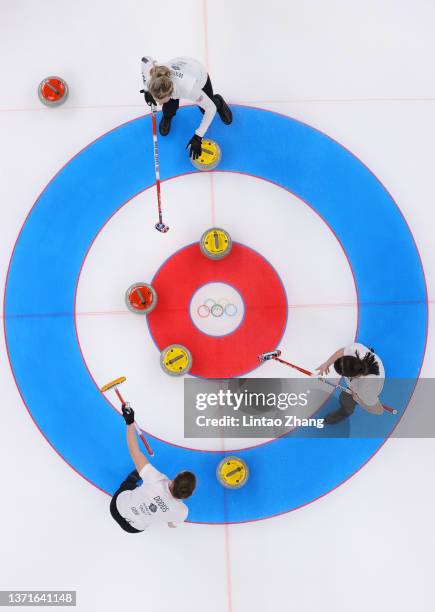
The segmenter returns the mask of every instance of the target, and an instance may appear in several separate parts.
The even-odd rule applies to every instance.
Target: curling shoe
[[[171,125],[172,117],[167,117],[163,116],[159,124],[159,132],[162,136],[166,136],[169,134]]]
[[[214,101],[216,105],[218,113],[222,121],[226,125],[230,125],[233,119],[232,112],[230,108],[220,94],[214,94]]]

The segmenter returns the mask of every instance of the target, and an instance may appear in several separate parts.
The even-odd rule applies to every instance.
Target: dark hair
[[[355,352],[355,356],[344,356],[337,359],[334,363],[334,368],[338,374],[351,378],[359,376],[366,376],[370,374],[379,375],[379,366],[371,349],[370,348],[362,360],[360,357],[358,351]]]
[[[175,498],[180,499],[185,499],[191,496],[196,486],[196,479],[195,475],[191,472],[187,471],[183,471],[176,475],[172,482],[172,493]]]

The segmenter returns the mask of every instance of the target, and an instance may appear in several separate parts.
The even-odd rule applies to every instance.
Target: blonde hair
[[[150,71],[150,81],[148,87],[149,91],[154,98],[158,100],[164,99],[172,94],[174,88],[170,76],[170,69],[165,66],[154,65]]]

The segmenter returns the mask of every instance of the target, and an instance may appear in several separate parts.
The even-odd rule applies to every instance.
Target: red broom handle
[[[146,449],[150,456],[154,456],[154,452],[152,450],[148,442],[142,432],[140,432],[140,428],[138,427],[136,423],[135,422],[136,429]]]
[[[295,369],[308,376],[312,376],[314,374],[313,373],[303,368],[275,356],[273,359],[291,367]],[[394,409],[386,405],[382,405],[384,409],[388,412],[392,414],[397,414],[397,410]]]
[[[158,145],[157,136],[157,132],[156,111],[154,105],[151,110],[152,118],[152,131],[153,139],[154,159],[156,182],[157,198],[158,208],[159,222],[162,223],[161,191],[160,180],[159,162]]]
[[[312,372],[309,371],[303,368],[284,360],[278,357],[273,357],[273,359],[291,367],[291,368],[295,369],[308,376],[312,376]]]
[[[134,424],[137,432],[143,443],[148,453],[153,457],[154,453],[151,448],[143,433],[141,431],[139,427],[135,421]],[[115,392],[117,395],[122,404],[126,404],[120,392],[117,387],[114,388]]]
[[[117,387],[114,388],[115,392],[117,395],[122,404],[125,404],[126,403],[123,398]]]

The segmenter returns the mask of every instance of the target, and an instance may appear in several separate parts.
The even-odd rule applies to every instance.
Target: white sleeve
[[[142,469],[139,474],[144,484],[150,484],[166,478],[166,476],[153,467],[151,463],[147,463]]]
[[[145,91],[148,91],[148,85],[150,77],[150,71],[154,64],[154,62],[153,58],[149,56],[146,56],[142,58],[141,63],[141,69],[144,87]]]
[[[181,525],[187,519],[188,515],[188,509],[187,507],[184,503],[182,509],[178,510],[177,511],[176,516],[169,522],[172,522],[176,525]]]
[[[375,406],[379,401],[379,397],[382,385],[382,381],[378,381],[379,377],[370,375],[366,377],[362,377],[359,383],[358,389],[356,391],[357,395],[361,398],[365,405],[370,406]]]
[[[216,113],[217,109],[215,104],[213,100],[209,98],[205,92],[201,90],[197,91],[197,96],[194,100],[197,105],[204,109],[205,113],[204,112],[203,118],[199,126],[195,132],[198,136],[203,137],[205,133],[209,127]]]

